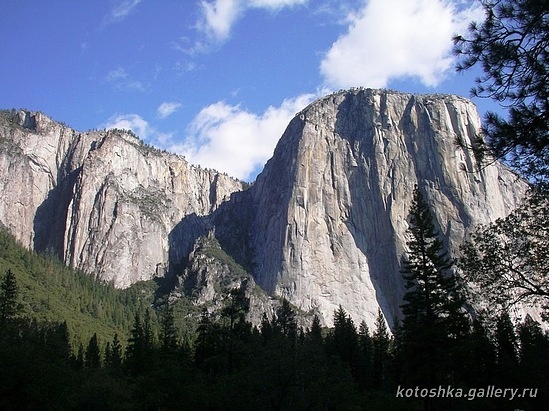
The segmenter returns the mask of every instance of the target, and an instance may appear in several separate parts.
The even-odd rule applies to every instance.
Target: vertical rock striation
[[[471,152],[458,147],[457,140],[471,147],[480,130],[480,121],[475,107],[470,101],[456,96],[440,95],[414,95],[378,90],[353,89],[331,95],[313,103],[292,120],[253,188],[254,218],[252,225],[252,240],[255,250],[255,276],[258,283],[270,293],[284,296],[303,310],[317,310],[329,324],[335,309],[340,305],[357,321],[365,320],[372,327],[379,305],[390,322],[398,315],[404,290],[400,267],[400,259],[405,250],[408,213],[415,184],[423,188],[434,211],[439,228],[451,252],[455,255],[467,232],[478,223],[484,223],[505,215],[515,206],[525,190],[525,184],[506,168],[498,163],[479,170]]]
[[[183,158],[147,147],[129,132],[115,130],[80,133],[49,119],[42,113],[21,112],[4,116],[0,126],[0,167],[4,171],[0,177],[0,220],[25,246],[42,251],[53,251],[68,264],[112,282],[119,287],[126,287],[137,281],[165,275],[170,268],[178,267],[192,249],[195,240],[209,228],[209,215],[234,192],[243,188],[240,182],[225,175],[191,166]]]
[[[301,309],[319,313],[329,325],[339,304],[358,322],[364,319],[372,327],[380,306],[389,322],[399,314],[404,288],[399,264],[405,251],[408,214],[415,184],[422,188],[433,209],[443,239],[454,256],[464,238],[474,226],[504,216],[517,205],[527,185],[498,162],[479,170],[472,152],[459,147],[457,141],[471,147],[480,130],[480,120],[473,104],[464,98],[446,95],[413,95],[382,90],[354,89],[325,97],[308,106],[291,121],[265,168],[250,189],[242,192],[242,183],[225,175],[191,166],[181,157],[149,148],[128,132],[117,130],[81,133],[53,121],[40,113],[4,112],[0,119],[0,220],[24,245],[41,251],[52,250],[67,263],[124,288],[137,281],[172,273],[189,277],[191,267],[204,298],[213,298],[210,277],[221,278],[225,284],[233,273],[243,279],[241,268],[251,271],[256,283],[271,295],[284,296]],[[216,240],[231,264],[212,263],[212,268],[196,266],[212,259],[200,258],[200,239],[207,235]]]

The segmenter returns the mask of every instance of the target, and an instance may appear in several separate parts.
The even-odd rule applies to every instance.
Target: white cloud
[[[98,129],[104,129],[108,130],[113,129],[117,129],[130,130],[142,140],[161,148],[167,149],[173,145],[174,137],[174,133],[160,132],[146,120],[138,114],[131,113],[129,114],[116,114],[110,117],[106,123],[99,126]]]
[[[160,132],[156,134],[156,142],[157,140],[159,146],[162,147],[167,147],[173,144],[173,134],[175,133],[164,133]]]
[[[320,68],[326,85],[335,88],[344,88],[352,86],[385,87],[391,79],[415,77],[428,86],[434,86],[438,84],[453,65],[452,48],[452,36],[457,32],[463,32],[467,25],[479,11],[478,4],[464,9],[458,9],[455,2],[447,0],[370,0],[360,12],[348,17],[349,25],[348,32],[338,38],[323,58]]]
[[[110,10],[109,14],[104,18],[104,23],[113,23],[122,20],[128,16],[132,11],[142,0],[124,0],[117,6]]]
[[[284,100],[279,107],[269,107],[260,115],[249,112],[236,105],[230,105],[220,101],[204,108],[197,114],[188,127],[186,140],[179,144],[174,133],[160,132],[139,114],[115,114],[105,123],[97,128],[130,130],[143,140],[168,151],[183,155],[192,163],[227,173],[232,176],[245,180],[253,179],[255,175],[271,156],[277,143],[291,119],[318,95],[312,94],[305,94],[294,98]]]
[[[298,5],[302,5],[306,4],[308,0],[249,0],[248,3],[250,7],[271,9],[272,10],[278,10],[286,7],[290,7]]]
[[[157,114],[159,118],[163,119],[169,116],[179,109],[181,106],[181,104],[177,102],[163,102],[157,109]]]
[[[135,134],[141,139],[144,140],[149,138],[153,132],[149,125],[149,123],[137,114],[116,114],[109,119],[106,123],[98,128],[113,129],[120,129],[131,130]]]
[[[197,28],[207,36],[207,40],[199,40],[190,48],[184,50],[192,54],[192,53],[209,51],[212,42],[215,44],[219,44],[227,40],[235,23],[244,14],[246,10],[251,8],[264,9],[272,11],[278,11],[284,8],[306,4],[309,0],[213,0],[213,1],[201,0],[200,5],[202,15],[197,23]]]
[[[202,0],[200,4],[204,19],[199,22],[198,27],[212,39],[219,42],[226,40],[230,33],[231,28],[239,16],[243,9],[241,0],[216,0],[212,2]]]
[[[169,150],[185,155],[187,159],[193,163],[227,173],[232,176],[245,180],[250,179],[253,175],[272,155],[275,146],[293,116],[311,102],[315,96],[311,94],[305,94],[292,99],[287,99],[278,107],[269,107],[261,116],[246,111],[239,107],[220,102],[208,106],[201,110],[191,123],[188,130],[188,137],[184,143],[172,145]]]

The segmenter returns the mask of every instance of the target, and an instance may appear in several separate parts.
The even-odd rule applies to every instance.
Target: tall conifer
[[[0,323],[2,326],[14,318],[17,312],[17,305],[18,291],[16,278],[12,271],[8,269],[0,286]]]
[[[391,339],[386,324],[385,319],[380,309],[378,309],[378,315],[376,319],[375,328],[372,337],[373,354],[372,363],[372,378],[373,388],[377,389],[381,389],[385,387],[389,370],[389,351]]]
[[[101,354],[98,342],[97,334],[95,332],[90,339],[85,353],[85,366],[90,369],[101,368]]]
[[[468,325],[463,308],[464,300],[455,277],[452,271],[453,263],[440,239],[429,207],[418,187],[416,185],[410,212],[408,251],[403,262],[402,271],[407,291],[404,296],[402,332],[405,373],[411,382],[433,386],[450,382],[452,366],[456,360],[456,350],[459,340],[467,333]]]

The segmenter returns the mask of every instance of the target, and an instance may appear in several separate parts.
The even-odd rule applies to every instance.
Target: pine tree
[[[276,317],[273,323],[274,328],[279,330],[285,335],[292,338],[297,337],[297,324],[295,312],[292,308],[289,302],[284,298],[282,302],[282,306],[277,309],[276,313]]]
[[[104,364],[106,368],[111,368],[112,360],[112,353],[111,342],[107,341],[104,351]]]
[[[90,339],[85,353],[85,364],[86,368],[92,369],[96,369],[101,367],[101,354],[98,342],[97,334],[95,332]]]
[[[409,250],[403,262],[402,271],[407,291],[404,296],[405,303],[401,306],[403,315],[402,332],[405,367],[404,371],[412,381],[432,386],[448,381],[449,370],[451,370],[458,341],[467,333],[468,323],[463,308],[464,300],[455,277],[451,271],[453,264],[447,253],[436,229],[430,209],[416,185],[410,213],[410,239],[407,243]]]
[[[387,375],[389,371],[389,351],[391,339],[386,325],[384,316],[380,309],[378,309],[378,315],[376,319],[375,330],[372,336],[372,346],[373,350],[372,361],[372,384],[375,389],[383,389],[386,385],[387,379]]]
[[[222,342],[220,338],[221,332],[219,325],[212,321],[207,311],[205,309],[201,317],[197,330],[197,337],[194,357],[196,364],[204,370],[211,377],[216,376],[221,367],[219,357],[221,349],[220,346]]]
[[[476,79],[477,86],[472,89],[473,96],[490,98],[496,101],[508,110],[508,119],[504,119],[494,112],[487,112],[482,132],[488,143],[480,142],[481,154],[486,150],[490,154],[509,163],[531,180],[536,180],[547,187],[549,175],[549,83],[547,79],[549,75],[549,20],[547,16],[549,12],[549,3],[545,0],[485,0],[480,2],[485,12],[485,20],[480,23],[471,23],[468,37],[456,36],[454,40],[456,54],[463,57],[457,67],[458,71],[467,70],[475,66],[480,66],[484,73]]]
[[[359,325],[358,336],[359,358],[358,376],[359,385],[368,389],[372,378],[372,366],[373,344],[369,329],[364,319]]]
[[[462,380],[470,387],[481,386],[491,383],[493,380],[493,376],[496,364],[496,356],[495,347],[489,337],[481,319],[475,319],[472,325],[472,329],[468,339],[463,346],[465,355],[465,359],[462,364],[461,375]]]
[[[245,315],[248,310],[249,306],[249,300],[250,299],[246,298],[244,290],[240,288],[235,288],[230,291],[228,297],[228,302],[222,311],[222,318],[228,318],[230,323],[228,327],[232,330],[239,324],[245,323]]]
[[[48,356],[64,361],[70,360],[72,351],[70,341],[70,336],[68,326],[66,321],[56,325],[52,325],[47,340],[48,352]]]
[[[142,322],[139,313],[136,313],[133,326],[126,351],[126,365],[129,370],[137,374],[141,374],[148,370],[154,368],[156,358],[154,349],[155,347],[155,336],[150,309],[146,308]]]
[[[143,347],[145,352],[150,352],[154,347],[155,342],[155,338],[150,310],[147,308],[145,312],[142,329],[143,331]]]
[[[313,321],[310,329],[307,334],[308,339],[312,342],[321,345],[323,340],[322,339],[322,329],[319,317],[315,314],[313,318]]]
[[[261,333],[264,345],[265,344],[273,337],[274,331],[273,326],[266,313],[264,312],[262,316],[261,325]]]
[[[516,383],[518,362],[518,339],[512,322],[509,315],[507,313],[503,313],[497,320],[495,333],[496,353],[496,377],[499,383]]]
[[[541,408],[548,409],[549,399],[545,393],[549,392],[549,375],[547,371],[549,368],[549,335],[545,334],[539,324],[527,315],[523,322],[519,325],[518,334],[520,344],[519,355],[520,366],[519,385],[526,387],[538,387],[540,394],[537,399],[545,401],[545,406],[538,403],[536,406]],[[534,404],[531,404],[529,408],[534,410]],[[524,409],[529,409],[525,405]]]
[[[111,369],[116,370],[120,369],[122,362],[122,347],[117,333],[115,333],[113,339],[111,346],[110,364],[109,365]]]
[[[81,343],[80,342],[77,354],[75,360],[75,365],[76,369],[81,370],[83,367],[84,369],[84,357],[85,357],[83,344]]]
[[[358,333],[357,332],[356,327],[352,319],[340,305],[334,313],[334,326],[329,336],[327,343],[327,349],[329,353],[334,354],[340,358],[343,363],[347,365],[356,378],[357,372],[357,361],[359,353]]]
[[[172,352],[176,350],[178,345],[177,336],[177,330],[175,326],[175,321],[174,316],[173,307],[166,303],[166,306],[163,311],[161,321],[161,333],[160,337],[163,351],[166,352]]]
[[[393,319],[393,340],[391,345],[390,354],[391,357],[390,368],[391,383],[403,383],[403,344],[404,344],[401,320],[400,320],[396,315]]]
[[[128,343],[126,354],[126,364],[129,369],[134,372],[140,372],[143,368],[143,361],[145,353],[145,349],[143,325],[139,313],[135,313],[134,323]]]
[[[8,269],[0,286],[0,325],[3,326],[10,321],[14,319],[17,313],[18,305],[18,290],[16,278],[12,271]]]

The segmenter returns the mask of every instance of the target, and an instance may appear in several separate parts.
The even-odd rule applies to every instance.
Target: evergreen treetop
[[[456,361],[455,351],[459,345],[460,338],[464,337],[468,331],[468,324],[463,307],[465,301],[459,289],[455,276],[452,271],[453,263],[439,237],[430,209],[419,188],[415,186],[410,213],[410,238],[408,242],[408,252],[404,258],[402,269],[402,273],[407,291],[403,298],[405,303],[401,306],[403,315],[400,344],[404,361],[404,371],[410,382],[431,385],[451,382],[451,378],[446,371],[452,368],[452,362]]]
[[[0,286],[0,324],[3,325],[15,317],[17,313],[17,305],[18,293],[17,282],[14,273],[9,269],[8,269]]]
[[[402,272],[407,291],[404,297],[405,303],[402,307],[404,318],[404,329],[411,320],[415,322],[433,324],[438,320],[458,314],[465,301],[459,290],[455,276],[451,271],[453,263],[440,239],[429,207],[418,187],[416,185],[410,212],[410,226],[409,230],[411,237],[407,243],[408,247],[408,252],[403,261]]]

